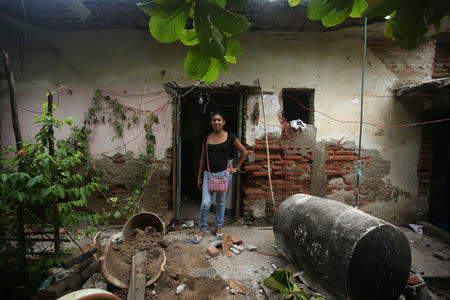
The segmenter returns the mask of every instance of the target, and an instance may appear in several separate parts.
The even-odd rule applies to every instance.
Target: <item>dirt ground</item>
[[[171,231],[165,236],[167,261],[164,272],[157,282],[146,290],[146,299],[282,299],[278,293],[262,289],[262,283],[275,269],[287,267],[294,273],[300,271],[294,266],[289,264],[274,248],[275,241],[272,228],[262,227],[226,226],[223,231],[241,237],[245,245],[254,245],[260,253],[245,250],[238,255],[232,254],[229,258],[220,251],[217,257],[209,257],[206,250],[210,243],[217,239],[210,233],[206,234],[200,245],[196,245],[191,242],[192,237],[196,229],[182,229]],[[412,270],[421,274],[425,278],[450,278],[450,247],[429,236],[417,234],[407,228],[402,229],[410,242],[412,254]],[[228,284],[232,278],[241,282],[246,292],[245,294],[232,294],[229,289]],[[434,291],[434,299],[449,299],[447,291],[428,284],[430,290]],[[102,229],[102,244],[106,244],[107,239],[111,234],[121,231],[120,227]],[[307,286],[298,284],[302,287],[313,287],[329,300],[336,299],[311,281]],[[121,290],[108,285],[108,289],[126,300],[126,290]],[[179,295],[175,294],[178,286],[185,285],[184,289]]]

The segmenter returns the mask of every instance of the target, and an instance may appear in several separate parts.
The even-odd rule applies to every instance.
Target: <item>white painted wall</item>
[[[118,100],[131,106],[140,106],[138,98],[125,97],[124,90],[129,94],[151,93],[162,90],[162,84],[169,81],[175,81],[181,86],[193,85],[193,81],[184,74],[183,63],[187,48],[178,43],[173,45],[161,44],[152,39],[148,32],[128,31],[91,31],[87,32],[30,32],[24,59],[24,73],[20,72],[17,58],[14,67],[17,80],[18,102],[21,107],[37,111],[45,98],[45,92],[61,84],[74,90],[74,94],[70,96],[65,89],[60,90],[60,108],[56,117],[74,116],[78,122],[87,110],[94,91],[98,88],[112,89],[119,94]],[[245,49],[237,64],[230,66],[229,73],[221,74],[215,85],[228,84],[238,81],[244,85],[256,85],[255,81],[259,78],[263,90],[273,92],[273,96],[265,95],[266,113],[271,124],[276,125],[281,107],[277,99],[283,88],[306,88],[315,89],[314,105],[316,110],[343,121],[359,121],[360,106],[351,99],[360,99],[363,39],[362,34],[349,36],[341,32],[319,33],[269,33],[251,32],[239,37]],[[416,196],[417,183],[417,163],[419,144],[419,128],[383,129],[364,125],[362,145],[366,149],[380,150],[382,158],[391,162],[391,170],[387,179],[395,186]],[[366,69],[364,105],[364,121],[388,125],[413,122],[417,121],[417,111],[413,105],[408,106],[395,100],[391,95],[391,90],[397,79],[377,58],[368,51]],[[342,124],[315,112],[315,126],[317,130],[316,141],[337,140],[358,142],[358,124]],[[112,128],[99,126],[91,139],[91,153],[100,153],[120,146],[119,140],[111,144]],[[162,157],[166,148],[171,145],[171,108],[169,105],[163,113],[165,122],[156,127],[158,157]],[[13,143],[6,82],[2,82],[0,101],[3,108],[1,115],[2,143]],[[36,130],[32,125],[32,113],[20,109],[21,126],[25,137],[31,137]],[[257,128],[247,121],[247,142],[251,145],[253,140],[262,136],[261,123]],[[146,109],[154,109],[169,100],[167,96],[156,101],[143,104]],[[136,143],[130,143],[128,150],[143,150],[143,135]],[[137,135],[137,130],[125,131],[125,142]],[[250,97],[248,105],[250,116],[252,104],[259,97]],[[280,135],[280,127],[270,126],[269,131]],[[15,57],[19,51],[7,47],[11,57]],[[155,95],[145,95],[141,102],[151,101]]]

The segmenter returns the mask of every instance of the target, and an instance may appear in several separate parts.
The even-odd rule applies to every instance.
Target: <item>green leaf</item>
[[[388,38],[393,38],[393,31],[394,21],[391,19],[386,22],[386,25],[384,29],[384,35]],[[391,14],[392,15],[396,14],[395,13],[395,12]]]
[[[227,62],[236,64],[236,56],[242,54],[243,50],[243,48],[239,41],[231,39],[228,39],[227,42],[227,52],[225,56],[224,57]]]
[[[211,50],[211,55],[216,58],[222,58],[226,53],[227,49],[227,45],[226,38],[222,31],[215,26],[210,22],[209,21],[211,28],[211,35],[212,39]]]
[[[119,211],[115,211],[114,214],[114,218],[120,218],[121,217],[121,213]]]
[[[30,179],[27,184],[26,186],[27,188],[31,188],[35,183],[40,181],[43,175],[40,175],[36,176]]]
[[[327,27],[335,26],[341,23],[346,19],[349,14],[351,10],[351,8],[347,8],[340,11],[338,11],[335,9],[330,12],[325,16],[320,20],[322,20],[322,24]]]
[[[397,10],[395,15],[392,34],[394,39],[401,48],[408,49],[414,49],[419,45],[422,40],[423,36],[428,30],[424,15],[423,4],[422,0],[402,0],[403,2],[402,6]]]
[[[217,27],[223,32],[226,32],[232,34],[238,34],[246,32],[250,27],[251,24],[249,22],[245,17],[239,14],[231,12],[217,5],[203,1],[199,3],[199,12],[207,11],[210,15],[212,24]]]
[[[64,198],[65,194],[64,189],[61,185],[57,185],[56,188],[58,195],[60,198]]]
[[[195,80],[200,79],[205,76],[209,69],[211,62],[211,57],[206,54],[202,52],[198,45],[193,48],[189,50],[184,63],[184,68],[189,77]]]
[[[175,12],[175,13],[165,18],[151,17],[149,24],[149,28],[151,33],[156,39],[162,43],[171,43],[179,39],[184,29],[189,13],[189,3],[183,3]]]
[[[202,76],[202,80],[206,82],[211,82],[215,81],[218,77],[219,71],[219,61],[215,58],[211,58],[211,63],[209,68],[207,72],[203,78]]]
[[[22,192],[17,192],[17,193],[16,195],[18,200],[22,202],[25,198],[27,196]]]
[[[214,3],[223,8],[225,7],[227,1],[225,0],[206,0],[212,3]]]
[[[182,2],[178,0],[176,5],[162,4],[157,3],[153,1],[149,1],[151,2],[141,3],[137,3],[138,8],[142,10],[145,13],[153,17],[162,18],[166,18],[174,14],[179,7],[179,2]]]
[[[308,18],[312,20],[320,20],[321,18],[325,16],[334,9],[334,4],[332,1],[324,0],[309,0],[308,3],[308,8],[307,10],[308,14]]]
[[[180,40],[184,45],[189,46],[193,46],[199,43],[199,41],[197,37],[197,33],[195,29],[191,29],[189,30],[184,30],[181,36],[180,35]]]
[[[342,10],[350,8],[351,9],[353,5],[353,0],[335,0],[335,8],[338,12]]]
[[[243,10],[247,5],[248,0],[228,0],[228,5],[235,10]]]
[[[391,14],[393,12],[398,9],[399,6],[403,0],[368,0],[368,7],[366,11],[362,14],[362,16],[370,18],[379,17],[384,17]]]
[[[301,0],[288,0],[289,5],[290,7],[294,7],[300,4]]]
[[[368,4],[366,0],[353,0],[353,5],[352,10],[350,14],[350,17],[355,18],[360,18],[365,10],[368,8]]]
[[[1,177],[2,182],[6,182],[8,179],[8,175],[4,173],[3,174],[2,172]]]
[[[46,168],[47,167],[49,163],[49,159],[47,158],[43,158],[41,162],[42,167]]]
[[[45,191],[42,192],[42,196],[44,197],[48,196],[53,190],[54,188],[53,184],[52,186],[50,186],[43,190]]]
[[[223,58],[219,60],[219,65],[222,71],[224,72],[228,72],[229,70],[229,68],[227,60],[224,58]]]

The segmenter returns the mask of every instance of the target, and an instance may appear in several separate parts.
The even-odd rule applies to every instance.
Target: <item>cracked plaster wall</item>
[[[68,95],[63,93],[59,94],[60,108],[56,117],[73,116],[79,122],[87,109],[94,91],[98,88],[113,89],[118,95],[119,100],[131,105],[136,104],[136,98],[128,98],[124,91],[129,95],[161,91],[165,82],[176,81],[181,87],[194,84],[183,71],[183,63],[187,48],[174,44],[161,44],[152,39],[148,32],[134,31],[90,31],[62,32],[52,31],[37,33],[30,30],[28,43],[25,52],[23,74],[20,67],[20,59],[15,58],[20,53],[14,33],[4,39],[5,46],[13,60],[13,67],[17,83],[17,98],[19,106],[31,110],[38,110],[45,99],[45,93],[60,84],[72,88],[75,93]],[[268,132],[280,136],[279,115],[282,110],[279,98],[282,88],[307,88],[315,90],[314,105],[316,110],[342,120],[358,122],[359,118],[363,35],[348,35],[344,32],[322,33],[275,33],[250,32],[237,37],[245,48],[236,65],[230,65],[229,73],[221,73],[214,87],[239,81],[242,85],[255,85],[258,77],[263,90],[274,93],[265,96]],[[391,129],[364,126],[362,146],[365,151],[377,151],[382,160],[389,162],[389,169],[381,179],[411,196],[404,202],[412,205],[417,193],[417,166],[419,143],[419,133],[417,128]],[[394,124],[414,122],[419,118],[415,106],[397,102],[392,96],[391,90],[398,78],[368,50],[365,82],[364,121],[381,124]],[[318,148],[332,140],[354,143],[358,142],[358,126],[354,124],[341,124],[315,112],[315,143]],[[2,80],[0,102],[5,109],[1,112],[2,143],[9,144],[13,143],[6,82]],[[157,128],[157,155],[160,159],[171,145],[171,106],[167,106],[166,121]],[[91,137],[91,152],[98,153],[120,146],[120,141],[111,142],[112,128],[106,126]],[[32,124],[33,113],[19,109],[22,132],[25,138],[31,137],[37,130]],[[245,138],[250,146],[254,140],[262,137],[261,122],[256,128],[247,120],[247,130]],[[145,109],[154,109],[167,101],[167,96],[157,101],[151,101],[155,97],[145,96],[143,102],[147,101]],[[144,150],[143,137],[126,148],[136,154]],[[374,201],[372,213],[385,211],[386,203]],[[252,113],[252,105],[258,97],[249,97],[247,104],[247,119]],[[137,130],[125,135],[125,141],[134,136]],[[124,149],[116,150],[125,154]]]

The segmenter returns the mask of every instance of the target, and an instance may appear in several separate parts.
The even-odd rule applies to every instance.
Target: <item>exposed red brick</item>
[[[335,151],[335,154],[338,155],[352,155],[356,153],[353,151]]]
[[[255,154],[254,160],[256,161],[267,160],[267,155],[265,154]],[[280,160],[282,159],[280,154],[270,154],[270,160]]]
[[[282,146],[280,145],[269,145],[269,151],[280,151],[282,150]],[[263,145],[255,145],[254,148],[256,150],[266,150],[266,146],[265,144]]]
[[[275,165],[270,167],[272,168],[270,169],[275,170],[281,170],[284,168],[281,166],[277,166]]]
[[[266,171],[255,171],[257,172],[253,172],[252,175],[257,177],[262,176],[268,176],[268,172]]]
[[[328,146],[325,148],[327,151],[331,150],[335,151],[336,150],[340,150],[344,147],[336,146]]]
[[[288,160],[289,161],[281,160],[279,161],[275,161],[275,163],[274,161],[275,165],[291,165],[295,162],[294,161]]]
[[[328,160],[341,161],[351,161],[358,160],[358,157],[356,156],[332,156],[328,158]]]
[[[218,249],[214,246],[210,246],[207,248],[207,252],[209,256],[214,257],[218,255],[219,253]]]
[[[124,189],[115,189],[117,190],[113,190],[110,192],[116,195],[128,195],[129,191],[128,193],[128,190]]]
[[[262,166],[260,165],[253,165],[249,166],[244,166],[244,170],[249,171],[257,171],[262,170]]]
[[[283,159],[288,160],[303,160],[304,158],[300,155],[283,155]]]

